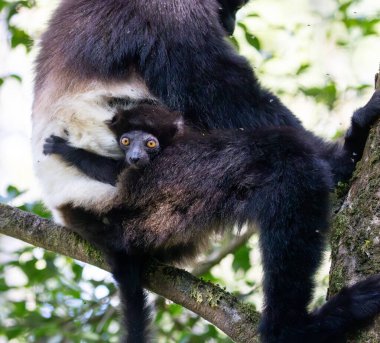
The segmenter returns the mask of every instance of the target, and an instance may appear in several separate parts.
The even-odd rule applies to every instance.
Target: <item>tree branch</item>
[[[243,304],[230,294],[210,283],[199,279],[187,272],[152,260],[149,264],[144,276],[144,286],[148,289],[189,309],[215,325],[235,341],[241,343],[258,343],[257,330],[259,315],[251,305]],[[91,246],[77,235],[69,230],[50,221],[6,205],[0,204],[0,233],[19,239],[36,246],[50,250],[99,267],[103,269],[109,270],[100,252]]]
[[[206,259],[200,262],[196,265],[192,271],[192,274],[196,276],[200,276],[207,272],[213,267],[218,264],[229,254],[235,252],[239,248],[245,244],[256,230],[256,227],[249,227],[246,232],[241,235],[237,236],[226,246],[217,251]]]

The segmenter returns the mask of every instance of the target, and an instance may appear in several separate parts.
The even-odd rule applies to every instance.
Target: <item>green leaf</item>
[[[248,271],[251,267],[250,259],[249,255],[250,253],[250,249],[245,245],[240,248],[234,253],[234,258],[232,266],[235,272],[236,272],[241,269],[244,271]]]
[[[339,129],[341,130],[337,130],[332,138],[332,140],[336,140],[344,137],[344,136],[346,132],[346,130],[345,130]]]
[[[10,6],[10,2],[5,0],[0,0],[0,11],[1,11],[5,9]]]
[[[26,310],[26,305],[25,301],[22,301],[18,302],[13,302],[13,312],[17,317],[21,317],[26,315],[27,311]]]
[[[31,50],[32,44],[32,40],[30,36],[23,30],[14,26],[9,26],[9,30],[11,34],[11,46],[12,48],[16,48],[17,46],[21,45],[25,46],[28,52]]]
[[[338,11],[344,14],[345,16],[347,13],[347,11],[352,4],[353,4],[354,0],[349,0],[351,1],[348,1],[344,3],[338,7]]]
[[[6,193],[5,197],[0,196],[0,203],[4,203],[6,204],[10,202],[16,198],[24,193],[25,193],[25,191],[21,191],[16,188],[17,187],[12,186],[8,186],[7,190],[6,188]]]
[[[27,212],[33,213],[41,217],[49,219],[53,216],[52,215],[51,213],[40,200],[35,202],[29,203],[25,203],[24,205],[17,207],[20,209]]]
[[[12,75],[9,75],[9,77],[14,79],[20,82],[22,82],[22,78],[18,75],[14,74],[10,74]]]
[[[6,337],[6,338],[11,339],[19,337],[20,335],[24,330],[22,327],[10,327],[5,329]]]
[[[253,47],[257,50],[261,50],[261,44],[259,40],[256,36],[252,34],[245,24],[244,24],[240,22],[239,21],[238,26],[242,28],[244,32],[246,41]]]
[[[299,75],[303,73],[309,69],[310,68],[310,64],[309,63],[305,63],[303,64],[297,69],[296,74],[297,75]]]
[[[22,81],[22,79],[19,75],[13,74],[9,74],[11,75],[4,75],[1,77],[0,78],[0,87],[4,84],[6,80],[12,78],[20,82]]]
[[[307,96],[314,97],[317,102],[326,104],[330,110],[333,108],[335,103],[337,99],[338,94],[337,89],[335,83],[331,82],[327,83],[324,87],[312,87],[308,88],[302,87],[299,89]]]
[[[74,274],[74,278],[76,282],[79,282],[82,278],[83,271],[83,267],[77,263],[73,263],[72,268],[72,270]]]

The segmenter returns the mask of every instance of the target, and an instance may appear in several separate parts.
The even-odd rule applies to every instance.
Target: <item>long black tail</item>
[[[345,342],[348,334],[353,333],[371,324],[376,316],[380,314],[380,274],[370,277],[350,287],[346,287],[333,297],[324,305],[312,314],[312,322],[308,328],[309,334],[306,336],[316,337],[312,341],[308,340],[306,342],[319,342],[332,343]]]
[[[123,253],[118,253],[108,257],[112,270],[113,276],[118,284],[122,306],[124,326],[126,330],[126,335],[122,342],[127,343],[147,343],[149,339],[148,327],[150,320],[150,310],[147,301],[147,296],[141,284],[141,279],[144,262],[144,258],[142,256],[130,255]]]
[[[375,318],[380,314],[380,273],[356,284],[350,287],[345,287],[320,308],[315,311],[305,318],[300,314],[298,324],[282,328],[280,335],[270,334],[261,337],[262,342],[269,343],[345,343],[349,335],[355,333],[359,330],[364,328],[372,323]],[[286,318],[291,312],[291,307],[288,312],[284,312],[283,316]]]

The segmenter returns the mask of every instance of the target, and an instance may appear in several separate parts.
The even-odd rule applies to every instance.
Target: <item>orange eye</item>
[[[122,138],[121,140],[121,144],[125,146],[128,146],[130,144],[130,140],[127,138]]]
[[[146,142],[146,146],[149,148],[155,148],[157,146],[157,142],[153,140],[149,140]]]

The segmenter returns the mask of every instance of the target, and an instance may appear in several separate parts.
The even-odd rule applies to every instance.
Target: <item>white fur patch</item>
[[[66,138],[74,146],[86,149],[104,156],[117,158],[122,156],[113,133],[108,128],[105,122],[113,117],[114,113],[112,108],[108,106],[109,97],[114,97],[134,99],[151,97],[144,86],[132,82],[117,84],[103,84],[94,82],[83,87],[83,91],[73,94],[68,92],[57,97],[49,97],[49,94],[56,94],[59,87],[51,84],[46,87],[46,92],[42,91],[36,99],[33,111],[33,129],[32,140],[34,165],[36,174],[42,187],[44,201],[51,210],[68,203],[77,206],[102,212],[107,211],[117,200],[118,193],[115,187],[92,179],[86,176],[76,168],[68,165],[57,156],[51,155],[47,156],[43,155],[43,145],[46,138],[53,134]]]

